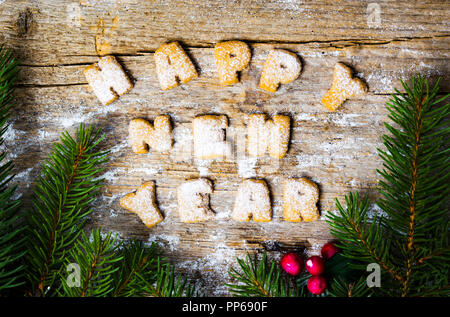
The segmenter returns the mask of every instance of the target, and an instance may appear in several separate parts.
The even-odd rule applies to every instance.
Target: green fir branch
[[[394,124],[384,124],[390,135],[383,135],[384,150],[378,149],[384,168],[376,171],[383,177],[379,182],[380,199],[376,202],[385,215],[368,216],[368,198],[361,200],[357,193],[351,193],[344,198],[348,206],[344,209],[337,200],[338,215],[328,215],[328,222],[331,228],[331,232],[339,241],[344,255],[352,260],[353,264],[360,268],[372,262],[378,263],[384,272],[381,292],[395,296],[440,296],[449,294],[449,286],[450,249],[448,244],[449,230],[449,215],[448,211],[450,187],[450,169],[449,144],[450,128],[449,124],[450,104],[445,102],[449,98],[450,94],[439,97],[439,80],[430,90],[428,82],[419,75],[412,79],[409,86],[402,82],[405,93],[396,92],[387,104],[390,118]]]
[[[359,279],[354,282],[349,282],[342,278],[337,278],[332,281],[329,286],[327,290],[327,295],[331,297],[366,297],[371,296],[371,288],[368,289],[366,279],[363,275]]]
[[[113,275],[119,268],[115,264],[124,259],[117,251],[116,241],[117,237],[112,235],[109,231],[103,238],[100,229],[94,229],[89,237],[83,232],[75,245],[68,253],[66,263],[66,269],[70,265],[75,265],[79,271],[77,270],[74,275],[66,276],[66,272],[60,272],[62,288],[61,296],[72,297],[101,297],[108,296],[114,291],[114,282]]]
[[[157,268],[155,281],[148,281],[146,289],[146,293],[151,296],[156,297],[189,297],[200,296],[196,289],[195,285],[189,282],[188,279],[180,274],[176,274],[174,266],[167,263],[158,257],[156,261],[156,266]]]
[[[145,296],[150,282],[150,284],[157,279],[157,267],[158,259],[156,254],[157,244],[153,243],[148,247],[144,245],[141,241],[132,240],[123,244],[121,252],[123,259],[119,264],[118,262],[119,267],[114,276],[115,284],[111,295],[116,297]]]
[[[352,193],[352,192],[345,196],[347,207],[343,208],[337,199],[336,204],[339,214],[327,214],[327,221],[330,227],[331,234],[338,240],[337,245],[344,251],[343,255],[349,259],[349,265],[358,270],[364,270],[368,263],[376,263],[396,281],[401,283],[402,277],[391,257],[391,242],[387,237],[385,227],[382,218],[376,215],[369,217],[369,201],[368,196],[361,200],[358,192]]]
[[[294,287],[291,286],[288,279],[284,276],[283,276],[278,264],[274,261],[268,262],[266,253],[264,252],[260,260],[256,254],[252,257],[249,253],[244,260],[238,258],[237,260],[240,270],[233,268],[229,271],[230,278],[234,279],[234,283],[226,284],[234,296],[255,297],[287,297],[294,296],[297,292]]]
[[[31,284],[30,296],[43,296],[54,293],[58,287],[55,283],[70,248],[81,234],[86,218],[91,212],[90,205],[99,191],[102,180],[96,179],[96,175],[103,170],[102,164],[107,161],[107,152],[97,151],[98,144],[103,140],[100,130],[95,130],[91,127],[86,128],[82,123],[77,130],[75,140],[66,131],[62,134],[61,143],[55,144],[52,154],[42,167],[42,173],[34,190],[32,201],[32,208],[26,212],[27,223],[28,253],[26,258],[28,279]]]
[[[16,186],[8,186],[13,176],[11,175],[13,167],[12,161],[5,162],[7,154],[4,152],[0,154],[0,295],[4,295],[8,292],[24,283],[24,265],[19,263],[25,254],[25,250],[24,246],[25,240],[22,234],[23,228],[20,223],[19,211],[20,201],[13,198]],[[3,144],[3,137],[9,126],[8,122],[10,115],[10,110],[13,104],[13,97],[14,87],[19,69],[18,62],[12,55],[10,50],[0,47],[0,144]]]

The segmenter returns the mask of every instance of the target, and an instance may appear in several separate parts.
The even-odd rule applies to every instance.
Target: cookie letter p
[[[270,92],[275,92],[280,84],[288,84],[295,80],[300,74],[302,67],[300,60],[296,54],[282,49],[275,49],[270,51],[263,67],[262,73],[259,85],[260,88]]]
[[[221,85],[231,85],[236,83],[239,81],[237,72],[241,71],[246,68],[249,64],[251,56],[250,50],[247,44],[243,42],[239,41],[225,41],[227,42],[222,42],[215,45],[214,53],[220,81]]]
[[[132,89],[133,85],[121,66],[113,56],[104,56],[96,63],[85,68],[84,73],[87,81],[100,101],[106,106],[127,92]]]
[[[198,75],[194,65],[178,42],[171,42],[173,43],[164,44],[155,51],[154,57],[156,65],[156,69],[160,83],[161,89],[166,90],[173,88],[179,85],[179,82],[185,83],[199,76]]]

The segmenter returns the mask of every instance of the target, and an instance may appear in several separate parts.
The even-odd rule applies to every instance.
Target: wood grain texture
[[[333,201],[351,190],[359,190],[374,197],[377,180],[376,168],[382,167],[375,148],[382,146],[381,139],[387,114],[384,105],[394,87],[400,88],[400,79],[407,80],[418,72],[433,80],[442,75],[442,90],[449,91],[449,7],[447,1],[379,1],[381,22],[376,27],[367,23],[369,2],[363,1],[139,1],[123,0],[43,1],[0,1],[1,41],[21,59],[20,81],[16,92],[17,102],[4,146],[16,164],[18,191],[27,206],[30,192],[43,160],[51,150],[51,145],[63,130],[74,131],[80,121],[102,127],[107,137],[103,147],[112,151],[105,174],[106,186],[95,203],[95,212],[89,225],[117,232],[122,239],[135,238],[159,242],[166,247],[169,258],[198,282],[200,287],[209,295],[229,295],[223,284],[228,281],[227,268],[248,251],[305,248],[308,254],[316,253],[322,244],[331,238],[323,215],[335,209]],[[238,150],[245,132],[246,116],[253,112],[288,114],[292,119],[291,142],[287,156],[279,162],[266,157],[255,162],[238,154],[205,167],[191,157],[191,120],[198,114],[226,114],[229,119],[229,139]],[[114,54],[136,83],[134,89],[109,106],[102,106],[86,83],[82,70],[105,54]],[[322,219],[312,223],[289,223],[282,220],[282,182],[285,177],[307,176],[319,185]],[[264,177],[271,189],[274,218],[270,223],[235,223],[230,218],[236,191],[244,176]],[[199,78],[169,91],[160,91],[152,54],[159,45],[170,40],[180,40],[199,71]],[[161,113],[170,115],[174,129],[175,146],[167,156],[155,152],[136,156],[127,144],[128,122],[137,117],[152,120]],[[176,203],[176,188],[182,181],[205,174],[215,184],[210,206],[217,214],[217,219],[204,223],[187,225],[179,222]],[[268,51],[273,47],[287,49],[298,54],[303,64],[302,74],[293,84],[283,85],[274,95],[258,89],[259,76]],[[216,42],[229,39],[246,40],[253,51],[249,69],[241,73],[241,83],[228,87],[220,87],[214,61],[213,47]],[[347,101],[336,113],[330,113],[319,102],[331,83],[334,64],[339,61],[351,66],[357,76],[367,83],[370,92],[363,97]],[[135,216],[119,207],[119,198],[149,180],[156,181],[158,205],[166,220],[149,230]]]

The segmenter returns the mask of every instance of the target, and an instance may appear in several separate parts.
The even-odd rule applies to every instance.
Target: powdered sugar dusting
[[[249,178],[256,177],[256,171],[255,169],[257,165],[257,158],[244,158],[239,160],[238,159],[237,165],[238,163],[238,175],[241,177],[245,178]]]
[[[148,238],[147,242],[150,243],[155,242],[163,244],[166,247],[171,251],[173,251],[177,250],[177,249],[180,244],[180,237],[175,235],[162,234],[158,234],[156,235],[152,235]]]
[[[211,250],[204,257],[194,260],[181,261],[177,263],[177,267],[184,269],[192,273],[199,272],[201,279],[196,286],[200,289],[206,287],[213,290],[209,296],[224,296],[229,294],[228,289],[224,284],[229,281],[228,272],[230,268],[236,264],[236,258],[238,255],[235,249],[227,245],[224,241],[226,241],[226,233],[219,231],[210,236],[209,240],[213,242]]]
[[[200,222],[208,220],[214,217],[214,213],[209,206],[209,196],[213,191],[212,182],[205,178],[200,178],[198,179],[192,179],[183,183],[178,187],[177,192],[178,209],[180,220],[185,223]]]
[[[259,85],[260,88],[271,92],[275,92],[280,84],[286,84],[295,80],[300,74],[302,67],[300,60],[294,53],[280,49],[275,49],[270,51],[263,68]]]

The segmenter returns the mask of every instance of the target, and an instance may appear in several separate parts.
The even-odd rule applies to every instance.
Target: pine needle
[[[20,201],[13,198],[16,186],[7,186],[13,177],[11,173],[13,168],[12,162],[5,162],[7,153],[1,153],[0,156],[0,296],[23,284],[24,284],[24,266],[20,262],[25,254],[25,250],[24,246],[25,240],[22,235],[24,229],[20,224],[19,209]],[[10,110],[13,104],[13,99],[14,85],[17,79],[18,69],[18,61],[14,59],[11,52],[3,47],[0,47],[0,144],[3,144],[3,136],[9,127],[8,120],[10,116]]]
[[[28,245],[27,263],[27,273],[31,288],[30,295],[39,296],[54,294],[57,290],[54,284],[65,261],[68,250],[81,234],[86,218],[91,212],[90,205],[99,191],[102,180],[94,177],[103,170],[102,164],[107,161],[107,152],[98,151],[97,147],[104,137],[100,135],[100,130],[95,130],[91,127],[86,128],[82,123],[73,139],[66,131],[62,134],[61,143],[56,143],[52,153],[43,166],[41,175],[33,193],[32,208],[26,212]]]
[[[376,202],[385,214],[368,217],[368,198],[360,199],[358,193],[350,193],[345,198],[347,205],[344,209],[337,200],[338,215],[328,215],[328,220],[333,236],[341,241],[340,246],[345,256],[352,260],[354,266],[361,268],[372,262],[379,264],[383,272],[382,286],[379,293],[395,296],[425,296],[449,294],[449,270],[450,266],[449,229],[449,215],[448,211],[450,187],[450,158],[448,154],[450,135],[449,117],[450,111],[450,104],[444,102],[449,98],[450,94],[439,97],[439,79],[431,90],[428,82],[419,75],[411,80],[411,84],[402,83],[405,93],[396,92],[387,104],[390,118],[394,124],[384,123],[389,134],[383,135],[384,149],[378,149],[379,155],[383,161],[383,169],[377,170],[382,178],[379,183],[380,199]]]

